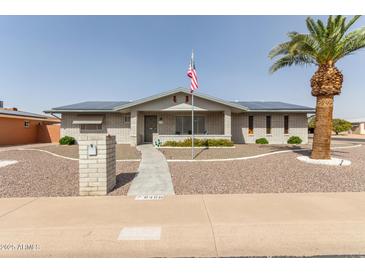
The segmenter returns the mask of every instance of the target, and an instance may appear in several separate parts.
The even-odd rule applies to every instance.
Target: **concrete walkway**
[[[153,201],[138,201],[131,197],[87,197],[41,198],[22,198],[0,199],[0,243],[9,244],[9,248],[1,248],[0,257],[224,257],[247,256],[298,256],[365,255],[365,193],[298,193],[296,194],[257,194],[168,196],[161,200]]]
[[[138,171],[138,173],[131,183],[131,185],[128,192],[128,196],[145,195],[171,195],[175,194],[174,191],[171,176],[168,165],[165,158],[161,152],[156,149],[150,144],[143,145],[137,146],[137,150],[141,151],[142,157]]]

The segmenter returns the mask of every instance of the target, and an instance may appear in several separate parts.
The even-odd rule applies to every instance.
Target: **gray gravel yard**
[[[53,196],[78,196],[78,161],[75,161],[53,156],[43,152],[35,151],[0,151],[0,160],[17,160],[19,163],[0,168],[0,198],[9,197],[30,197]],[[117,162],[117,188],[109,195],[125,195],[129,188],[130,182],[133,178],[138,170],[139,162]]]
[[[47,145],[49,146],[38,147],[36,148],[44,150],[63,156],[73,158],[78,158],[78,148],[79,150],[78,145]],[[141,159],[141,155],[139,151],[134,147],[131,146],[127,144],[117,144],[116,147],[116,159],[119,160],[140,159]]]
[[[220,159],[235,158],[251,156],[272,152],[278,151],[295,149],[302,148],[307,148],[309,145],[267,145],[245,144],[235,144],[235,147],[227,148],[195,148],[195,159]],[[160,148],[160,151],[165,155],[166,159],[191,159],[191,148]]]
[[[238,158],[258,155],[261,154],[286,150],[294,150],[304,148],[311,148],[311,144],[297,145],[276,145],[240,144],[235,144],[235,146],[230,148],[195,148],[195,158],[193,158],[197,160],[204,159],[219,159]],[[177,159],[191,160],[191,147],[188,148],[160,148],[160,150],[168,160]],[[332,147],[345,146],[349,146],[356,145],[356,143],[346,142],[340,142],[334,141],[332,143]]]
[[[246,160],[215,162],[170,162],[169,165],[176,194],[201,194],[234,193],[269,193],[292,192],[328,192],[365,191],[365,146],[345,149],[333,149],[333,156],[353,161],[351,166],[345,167],[338,167],[306,164],[297,160],[296,157],[303,154],[308,155],[310,151],[291,152],[273,155],[255,159]]]

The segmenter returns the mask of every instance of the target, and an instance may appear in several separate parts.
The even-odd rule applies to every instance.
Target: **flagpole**
[[[192,161],[194,158],[194,91],[191,92],[192,96],[192,152],[191,150],[192,156]]]

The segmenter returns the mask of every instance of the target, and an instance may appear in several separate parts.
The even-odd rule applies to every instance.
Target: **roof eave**
[[[91,112],[96,113],[94,112],[100,113],[111,112],[115,112],[115,110],[99,110],[101,109],[96,110],[92,109],[88,110],[82,110],[74,109],[76,110],[64,109],[60,109],[54,110],[56,109],[52,109],[50,110],[46,110],[42,112],[47,113],[76,113],[74,112],[81,113],[89,113]]]

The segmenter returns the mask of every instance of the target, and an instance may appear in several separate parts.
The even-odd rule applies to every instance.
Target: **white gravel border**
[[[10,149],[5,151],[17,151],[21,150],[30,151],[38,151],[42,152],[47,153],[56,157],[57,157],[69,160],[78,161],[80,160],[76,158],[74,158],[68,157],[53,153],[53,152],[48,151],[40,149],[30,149],[22,148],[19,148],[15,149]],[[125,159],[121,160],[115,160],[118,162],[139,162],[142,160],[140,159]]]
[[[215,162],[228,161],[247,160],[252,159],[259,158],[271,155],[285,153],[298,151],[302,151],[311,150],[311,148],[303,148],[301,149],[286,150],[267,153],[251,156],[235,158],[217,159],[193,159],[195,160],[189,159],[191,160],[185,159],[170,159],[166,161],[168,162]],[[335,147],[330,148],[332,149],[342,149],[353,148],[363,146],[360,144],[351,146]]]
[[[0,160],[0,168],[5,167],[9,165],[15,164],[19,162],[15,160]]]
[[[351,161],[337,158],[332,158],[327,160],[317,159],[313,159],[307,156],[300,156],[296,158],[298,159],[298,160],[306,163],[320,165],[339,166],[347,166],[351,165]]]

